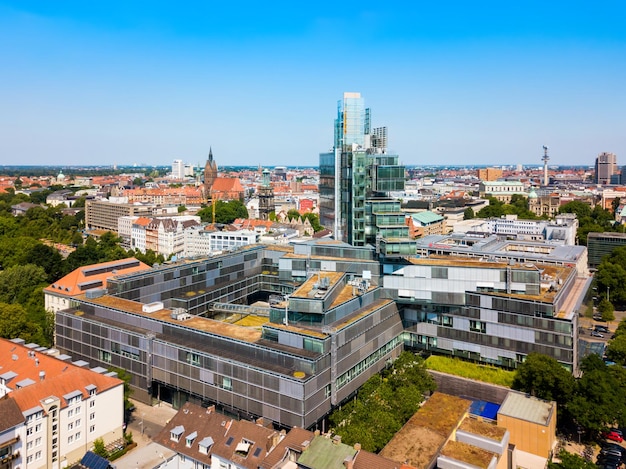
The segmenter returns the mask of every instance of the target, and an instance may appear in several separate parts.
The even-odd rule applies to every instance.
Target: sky
[[[333,123],[343,91],[360,92],[371,111],[373,127],[388,126],[389,147],[405,165],[541,165],[542,145],[548,145],[551,165],[592,165],[601,151],[616,153],[618,164],[626,164],[626,2],[620,1],[389,1],[297,2],[198,1],[0,0],[0,164],[41,165],[169,165],[174,159],[204,165],[210,147],[218,165],[318,165],[320,152],[328,151],[333,145]]]

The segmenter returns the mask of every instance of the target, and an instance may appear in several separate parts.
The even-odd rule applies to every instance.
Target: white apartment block
[[[210,255],[214,253],[237,249],[240,247],[258,243],[261,235],[251,230],[224,231],[212,230],[207,230],[206,227],[197,226],[185,231],[184,246],[184,257],[193,257]]]
[[[0,339],[0,394],[3,419],[0,423],[0,464],[9,464],[5,467],[60,469],[72,465],[80,460],[86,452],[92,449],[96,439],[101,438],[106,444],[123,439],[123,425],[124,407],[123,382],[101,367],[90,371],[85,362],[70,363],[68,356],[56,358],[49,355],[42,348],[24,345],[24,341],[19,339],[12,340]]]

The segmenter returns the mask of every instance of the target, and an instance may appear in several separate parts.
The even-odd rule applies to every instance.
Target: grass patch
[[[454,358],[432,355],[426,359],[426,367],[428,369],[466,378],[503,386],[511,387],[515,375],[515,371],[509,371],[489,365],[480,365]]]

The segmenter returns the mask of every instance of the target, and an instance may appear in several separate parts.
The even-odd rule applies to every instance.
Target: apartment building
[[[54,352],[33,344],[26,344],[20,339],[8,340],[0,338],[0,398],[2,420],[0,424],[0,464],[7,464],[2,467],[47,468],[55,469],[65,467],[79,461],[88,450],[92,449],[95,440],[101,438],[107,444],[123,438],[123,382],[103,368],[88,369],[85,362],[71,362],[68,356],[55,357],[48,354]]]
[[[85,225],[87,230],[95,230],[110,231],[117,234],[118,228],[118,218],[126,216],[144,216],[149,217],[153,215],[156,209],[156,205],[152,204],[134,204],[128,203],[128,199],[123,197],[116,198],[112,198],[103,200],[87,200],[85,211]]]
[[[513,195],[521,195],[525,197],[527,196],[526,189],[523,183],[519,181],[481,181],[479,185],[479,198],[493,197],[504,203],[509,203]]]

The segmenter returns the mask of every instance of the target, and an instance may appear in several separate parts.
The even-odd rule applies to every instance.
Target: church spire
[[[213,161],[212,148],[211,146],[210,148],[208,157],[208,161],[211,162]]]

